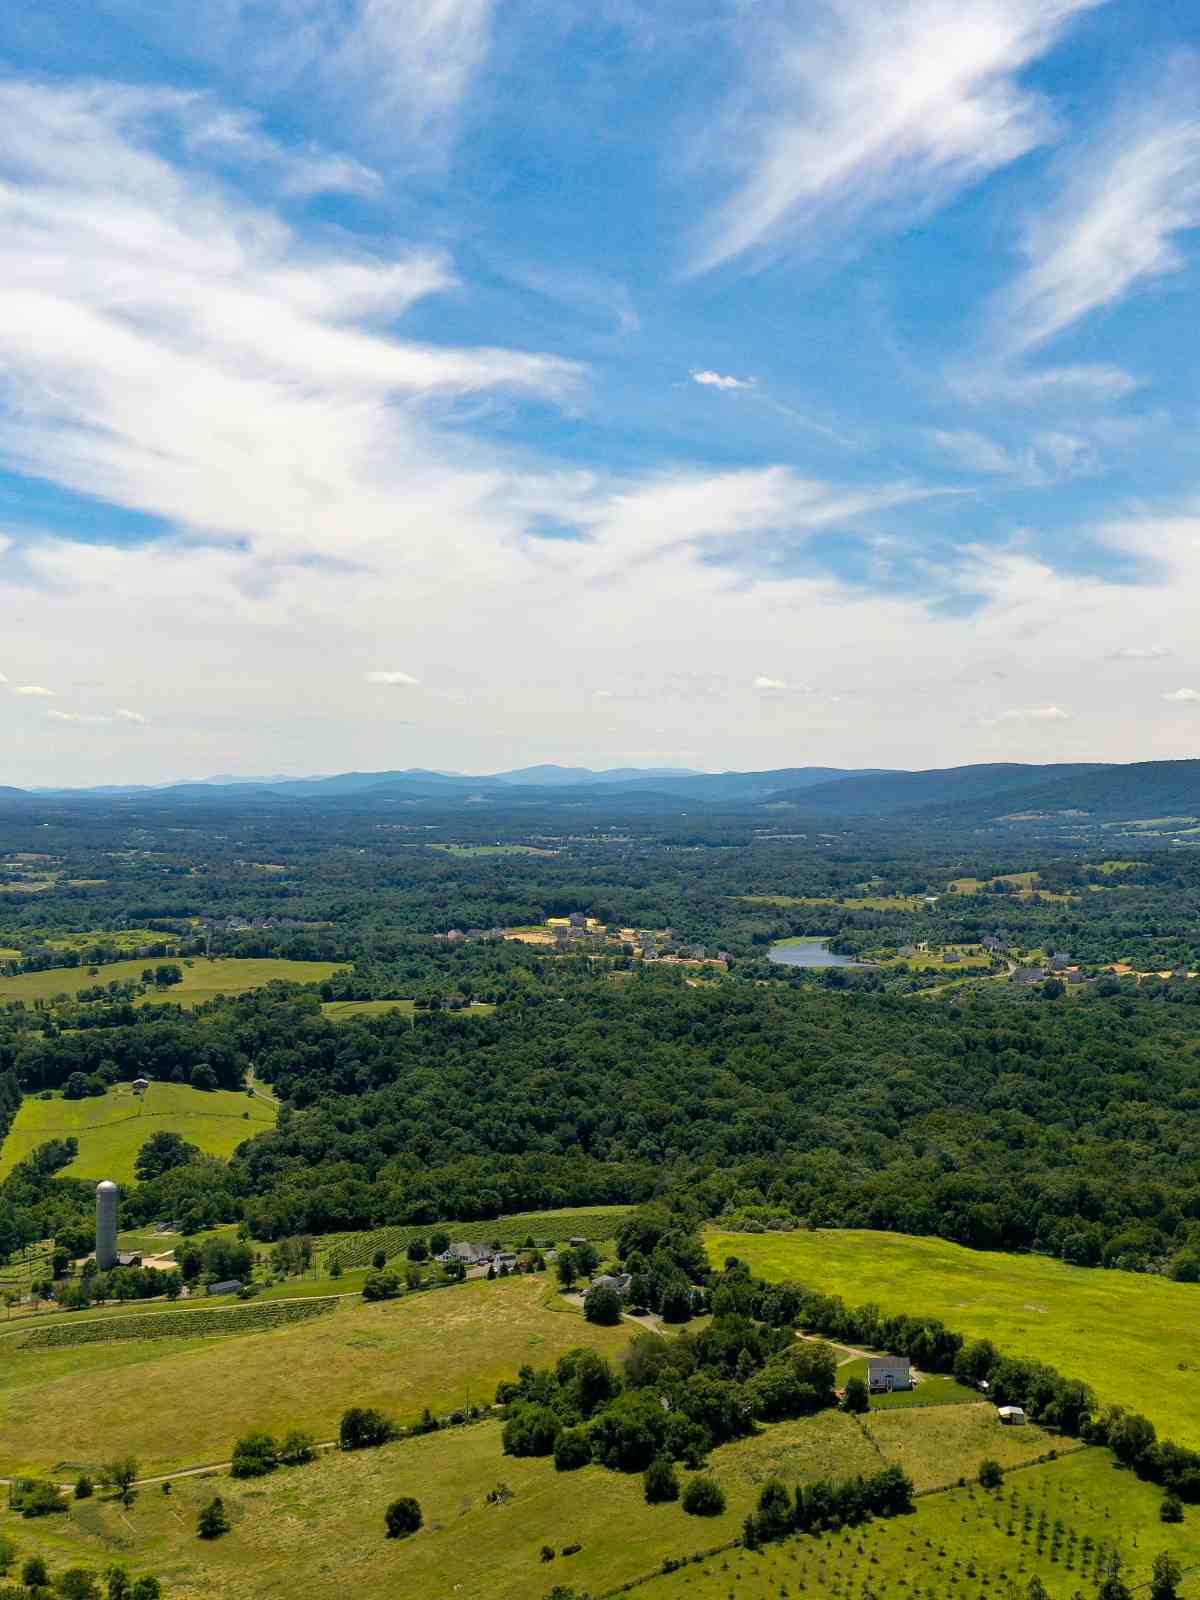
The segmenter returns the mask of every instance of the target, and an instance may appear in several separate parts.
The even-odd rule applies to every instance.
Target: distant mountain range
[[[681,769],[620,768],[600,771],[547,764],[488,775],[467,775],[416,769],[297,778],[219,778],[164,786],[32,791],[0,787],[0,804],[22,806],[50,801],[122,804],[192,803],[212,807],[318,802],[366,809],[429,805],[445,808],[490,806],[498,810],[581,812],[594,824],[598,814],[678,814],[679,810],[742,815],[760,812],[774,820],[922,819],[967,825],[997,821],[1077,816],[1098,821],[1200,816],[1200,759],[1135,763],[981,764],[923,771],[797,767],[748,772],[705,773]]]

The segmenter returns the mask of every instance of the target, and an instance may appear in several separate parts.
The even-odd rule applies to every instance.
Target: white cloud
[[[723,375],[711,370],[702,370],[689,373],[694,383],[703,386],[712,387],[722,390],[740,390],[753,388],[755,379],[740,379],[731,375]]]
[[[1157,661],[1171,656],[1174,652],[1168,647],[1155,645],[1143,647],[1124,647],[1110,653],[1107,659],[1118,661]]]
[[[30,697],[53,697],[57,691],[38,685],[23,685],[15,688],[13,692],[18,695]]]
[[[87,714],[75,712],[67,712],[54,709],[47,712],[47,717],[52,720],[65,723],[94,725],[106,723],[111,720],[108,716],[100,714]]]
[[[789,687],[786,681],[759,673],[753,680],[753,688],[764,691],[780,691],[785,690]]]
[[[974,369],[948,374],[948,380],[953,391],[972,404],[984,404],[993,401],[1025,407],[1058,407],[1065,403],[1102,405],[1124,398],[1142,386],[1142,380],[1116,366],[1101,364],[1077,364],[1027,371],[986,364]]]
[[[1200,703],[1200,691],[1186,687],[1182,687],[1173,691],[1164,693],[1162,697],[1164,701],[1180,704],[1187,704]]]
[[[415,677],[402,671],[388,670],[376,670],[365,673],[365,681],[376,685],[399,686],[415,686],[419,684],[419,680]]]
[[[134,710],[125,708],[118,708],[115,713],[115,717],[119,720],[138,725],[145,725],[148,719],[142,714]]]
[[[1053,132],[1053,116],[1038,95],[1020,83],[1019,74],[1053,46],[1073,18],[1097,0],[859,0],[823,0],[807,6],[767,1],[738,8],[733,27],[747,58],[740,100],[716,124],[712,154],[739,163],[742,178],[734,195],[713,215],[700,240],[695,266],[703,271],[784,236],[803,246],[854,221],[877,227],[895,220],[905,225],[1046,140]]]
[[[998,314],[1003,326],[999,338],[1012,349],[1028,349],[1048,340],[1096,310],[1116,303],[1139,285],[1180,270],[1185,261],[1173,242],[1174,234],[1200,226],[1200,96],[1196,89],[1197,60],[1188,58],[1176,74],[1165,77],[1145,104],[1118,114],[1105,132],[1072,150],[1060,193],[1027,227],[1024,247],[1029,266],[1002,300]]]
[[[614,693],[611,689],[600,688],[593,691],[593,697],[597,699],[610,699],[614,698]]]
[[[998,722],[1058,722],[1071,720],[1071,713],[1056,706],[1052,705],[1044,707],[1010,709],[1003,712],[994,720]]]
[[[934,428],[925,430],[929,441],[941,452],[961,467],[969,471],[987,474],[1010,475],[1019,471],[1019,465],[1004,447],[974,430],[962,429],[951,430]]]

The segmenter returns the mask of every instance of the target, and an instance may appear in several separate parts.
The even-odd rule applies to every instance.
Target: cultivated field
[[[135,1158],[144,1143],[157,1132],[176,1133],[205,1152],[227,1159],[243,1141],[275,1125],[277,1107],[263,1098],[230,1091],[200,1091],[187,1086],[155,1082],[141,1098],[126,1084],[115,1086],[104,1095],[77,1100],[24,1098],[9,1134],[0,1147],[0,1179],[37,1146],[51,1139],[73,1136],[79,1141],[78,1155],[62,1172],[62,1176],[133,1183]]]
[[[174,1003],[190,1007],[220,995],[243,994],[278,979],[302,984],[318,982],[343,969],[345,964],[314,961],[295,961],[278,958],[254,959],[195,957],[179,963],[183,974],[182,982],[162,991],[153,991],[139,1000],[138,1004]],[[116,982],[122,983],[139,982],[144,969],[158,964],[158,958],[137,959],[99,966],[93,975],[87,968],[58,968],[0,979],[0,1002],[48,1000]]]
[[[733,1550],[669,1576],[655,1577],[635,1590],[638,1600],[720,1600],[783,1596],[858,1596],[868,1591],[879,1600],[981,1600],[1014,1592],[1024,1595],[1031,1578],[1038,1577],[1052,1597],[1093,1593],[1097,1582],[1095,1552],[1098,1547],[1114,1548],[1125,1558],[1124,1582],[1144,1595],[1154,1555],[1168,1550],[1187,1572],[1180,1592],[1189,1598],[1200,1594],[1200,1518],[1193,1516],[1176,1526],[1161,1524],[1158,1513],[1161,1492],[1116,1469],[1108,1453],[1090,1450],[1012,1474],[995,1494],[972,1486],[918,1499],[915,1515],[818,1537],[802,1536],[756,1551]],[[1039,1541],[1037,1528],[1045,1516],[1045,1536]]]
[[[225,1479],[179,1480],[168,1499],[148,1486],[124,1522],[117,1508],[106,1504],[19,1530],[20,1540],[53,1553],[57,1565],[96,1560],[105,1535],[133,1538],[132,1564],[153,1566],[169,1580],[171,1596],[326,1596],[334,1585],[365,1600],[402,1595],[419,1600],[540,1600],[556,1582],[596,1595],[657,1569],[666,1557],[688,1556],[734,1539],[764,1480],[775,1475],[790,1483],[876,1470],[887,1456],[849,1416],[828,1413],[766,1428],[753,1437],[713,1451],[709,1466],[728,1496],[726,1513],[711,1519],[688,1518],[678,1504],[646,1505],[640,1474],[623,1475],[595,1467],[560,1475],[549,1460],[504,1457],[498,1423],[484,1423],[349,1456],[337,1454],[247,1485]],[[416,1538],[396,1543],[383,1538],[382,1510],[393,1497],[408,1493],[420,1499],[426,1526]],[[926,1459],[941,1451],[945,1482],[975,1472],[980,1441],[942,1433],[920,1451]],[[215,1491],[222,1493],[235,1524],[228,1538],[203,1546],[193,1535],[197,1510]],[[905,1420],[917,1436],[929,1427],[933,1412],[911,1412]],[[489,1504],[486,1496],[501,1483],[511,1492],[504,1504]],[[1046,1441],[1030,1431],[1024,1442],[1029,1455],[1039,1452]],[[903,1542],[911,1525],[908,1519],[888,1527]],[[552,1563],[540,1559],[543,1545],[557,1552]],[[570,1557],[560,1553],[569,1544],[582,1547]]]
[[[1193,1381],[1200,1369],[1194,1333],[1200,1316],[1200,1287],[1143,1275],[1070,1266],[1045,1257],[974,1251],[940,1240],[869,1231],[825,1230],[806,1233],[751,1235],[710,1232],[706,1241],[714,1263],[736,1254],[765,1279],[790,1279],[843,1297],[851,1305],[875,1301],[884,1311],[935,1314],[956,1332],[992,1339],[1003,1352],[1037,1358],[1089,1383],[1103,1401],[1122,1404],[1151,1418],[1165,1435],[1194,1447],[1200,1444],[1200,1390]]]
[[[52,1349],[23,1348],[27,1331],[0,1332],[0,1474],[72,1463],[94,1464],[120,1453],[136,1453],[147,1473],[226,1459],[237,1436],[253,1425],[280,1432],[303,1426],[324,1440],[335,1435],[340,1414],[350,1404],[383,1406],[403,1422],[415,1421],[425,1405],[444,1412],[465,1403],[491,1403],[498,1380],[514,1375],[523,1362],[546,1366],[572,1346],[589,1345],[615,1357],[624,1348],[632,1327],[596,1328],[562,1305],[544,1275],[467,1283],[372,1305],[350,1297],[335,1312],[284,1330],[207,1339],[153,1338]]]

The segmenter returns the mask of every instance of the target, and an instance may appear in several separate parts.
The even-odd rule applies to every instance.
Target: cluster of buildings
[[[711,952],[702,945],[678,943],[673,929],[641,929],[604,923],[580,911],[567,916],[547,918],[542,926],[535,928],[452,929],[440,936],[448,943],[509,940],[553,949],[556,953],[625,952],[646,960],[698,965],[718,965],[727,969],[732,959],[728,952],[721,950]]]

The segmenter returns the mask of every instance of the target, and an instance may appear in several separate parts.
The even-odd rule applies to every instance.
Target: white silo
[[[95,1256],[97,1268],[106,1271],[117,1265],[118,1206],[118,1186],[110,1180],[104,1180],[98,1185],[96,1193],[96,1239]]]

